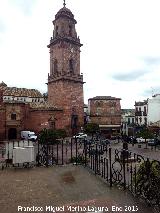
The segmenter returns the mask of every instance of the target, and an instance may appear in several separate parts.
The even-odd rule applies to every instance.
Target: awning
[[[122,126],[120,125],[99,125],[100,128],[120,128]]]

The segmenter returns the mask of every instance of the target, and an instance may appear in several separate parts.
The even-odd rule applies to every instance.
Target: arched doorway
[[[8,138],[9,140],[13,139],[17,139],[17,129],[15,128],[10,128],[8,131]]]

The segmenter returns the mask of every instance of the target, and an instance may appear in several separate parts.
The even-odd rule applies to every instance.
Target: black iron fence
[[[127,189],[132,192],[135,196],[139,196],[146,200],[149,204],[155,207],[160,210],[160,161],[152,160],[141,155],[132,152],[125,149],[120,150],[111,148],[109,144],[102,144],[101,141],[95,141],[81,140],[73,138],[69,140],[59,140],[55,143],[40,143],[34,144],[35,166],[44,166],[48,167],[54,165],[62,165],[72,163],[76,165],[80,164],[90,169],[94,174],[99,176],[105,180],[110,186],[117,185],[125,190]],[[9,163],[9,161],[12,161],[13,153],[11,148],[9,148],[4,151],[3,149],[3,155],[0,151],[1,156],[5,156],[7,161],[3,165],[3,170]],[[29,142],[21,142],[21,147],[30,146],[34,145]],[[20,146],[20,142],[16,144],[14,141],[13,147]],[[23,166],[27,165],[25,161],[22,165]],[[8,143],[6,147],[12,147]],[[21,166],[19,163],[18,166]]]

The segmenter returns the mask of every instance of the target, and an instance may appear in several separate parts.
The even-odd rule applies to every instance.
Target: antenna
[[[154,95],[154,91],[153,87],[151,87],[152,93],[152,98]]]

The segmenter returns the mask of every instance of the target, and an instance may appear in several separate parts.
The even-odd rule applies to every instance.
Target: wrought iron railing
[[[110,187],[117,185],[125,190],[127,189],[135,195],[144,198],[146,202],[155,207],[160,211],[160,161],[152,160],[141,155],[132,152],[126,149],[115,149],[111,148],[109,144],[101,143],[101,141],[97,141],[73,138],[69,141],[63,140],[58,140],[55,144],[55,140],[53,143],[40,143],[39,141],[35,147],[35,162],[37,166],[45,166],[47,167],[55,165],[60,165],[72,163],[76,165],[80,164],[89,169],[96,175],[100,176],[102,178],[108,183]],[[12,159],[13,155],[11,150],[11,146],[8,141],[5,152],[5,154],[3,150],[3,155],[7,160]],[[16,146],[20,146],[20,142],[13,142],[12,148]],[[7,167],[7,163],[3,165]]]

